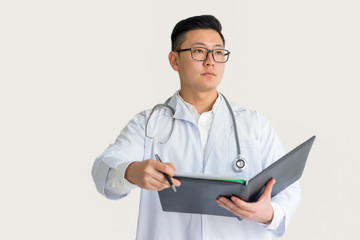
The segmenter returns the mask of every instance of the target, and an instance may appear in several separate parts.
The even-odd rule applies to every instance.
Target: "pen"
[[[175,193],[176,191],[176,189],[169,175],[165,173],[163,173],[165,177],[169,183],[172,188]],[[160,158],[156,153],[155,156],[156,160],[162,163],[161,159]]]

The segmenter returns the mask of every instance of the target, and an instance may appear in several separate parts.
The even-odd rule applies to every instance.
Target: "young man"
[[[236,197],[229,199],[222,197],[216,200],[218,205],[236,214],[239,218],[194,214],[167,212],[162,211],[157,191],[167,188],[169,184],[163,173],[173,176],[176,170],[183,172],[218,174],[236,174],[237,178],[250,179],[279,158],[285,153],[278,137],[269,122],[262,115],[231,103],[231,109],[227,107],[224,97],[216,89],[221,81],[230,52],[225,49],[225,41],[221,31],[221,24],[214,16],[204,15],[181,20],[175,27],[172,34],[172,50],[169,54],[169,61],[173,69],[178,72],[180,80],[180,90],[173,95],[166,104],[175,110],[163,116],[169,116],[165,122],[161,121],[160,128],[154,131],[167,131],[167,123],[174,121],[172,133],[161,145],[156,139],[148,136],[152,126],[148,123],[152,110],[142,111],[131,120],[118,137],[115,143],[111,145],[95,161],[92,172],[98,191],[110,199],[118,199],[124,197],[135,187],[142,187],[138,222],[137,239],[269,239],[273,236],[282,236],[300,200],[298,183],[293,184],[271,199],[271,191],[275,180],[269,181],[262,195],[256,203],[247,203]],[[233,111],[238,131],[242,156],[248,161],[245,171],[234,171],[233,162],[237,155],[237,146],[234,135],[234,128],[230,111]],[[171,178],[176,187],[182,187],[177,179]],[[155,153],[160,155],[164,163],[155,160]]]

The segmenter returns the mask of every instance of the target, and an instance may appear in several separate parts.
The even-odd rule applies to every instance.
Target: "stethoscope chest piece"
[[[246,169],[247,165],[247,161],[243,158],[241,156],[237,156],[233,161],[233,169],[238,172],[240,172]]]

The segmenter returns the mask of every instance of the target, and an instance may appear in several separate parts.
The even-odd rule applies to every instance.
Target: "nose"
[[[205,59],[204,64],[206,66],[214,66],[215,64],[215,62],[211,51],[209,49],[208,51],[207,58]]]

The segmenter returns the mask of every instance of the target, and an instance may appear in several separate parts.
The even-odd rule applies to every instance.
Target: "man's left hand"
[[[273,186],[275,183],[275,179],[271,179],[266,185],[263,193],[256,202],[250,203],[246,202],[235,196],[233,196],[229,199],[225,197],[219,197],[217,200],[218,205],[228,210],[243,219],[251,220],[256,222],[263,223],[271,223],[273,218],[274,212],[273,208],[271,204],[271,194]]]

